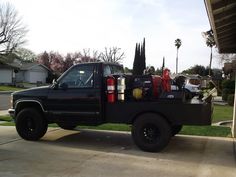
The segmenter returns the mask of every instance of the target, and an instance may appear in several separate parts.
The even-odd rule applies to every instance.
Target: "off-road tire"
[[[132,128],[132,136],[135,143],[139,148],[145,151],[152,152],[158,152],[164,149],[168,144],[170,140],[172,134],[171,133],[171,128],[168,122],[162,117],[156,114],[152,113],[147,113],[140,115],[134,122]]]
[[[16,117],[16,129],[18,133],[23,139],[28,140],[34,141],[38,140],[42,137],[44,136],[47,131],[48,126],[47,122],[41,113],[37,110],[33,108],[25,108],[18,113]]]

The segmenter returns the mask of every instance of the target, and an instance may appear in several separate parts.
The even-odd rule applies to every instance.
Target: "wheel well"
[[[159,112],[151,111],[147,111],[143,112],[136,114],[133,118],[131,122],[132,125],[136,119],[140,116],[144,114],[150,113],[158,115],[162,117],[171,125],[172,123],[171,122],[166,116]]]
[[[42,108],[40,104],[36,102],[21,102],[19,103],[18,103],[15,111],[15,115],[16,115],[22,110],[26,108],[33,108],[37,110],[41,113],[43,113],[43,112]]]

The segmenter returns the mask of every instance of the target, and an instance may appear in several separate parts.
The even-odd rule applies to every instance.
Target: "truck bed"
[[[213,108],[212,103],[208,103],[195,98],[194,97],[191,101],[185,102],[178,100],[162,100],[164,99],[153,101],[134,101],[126,102],[106,103],[105,108],[106,122],[113,123],[124,123],[131,124],[136,117],[141,114],[147,112],[153,112],[159,114],[166,119],[173,125],[211,125],[211,118]]]

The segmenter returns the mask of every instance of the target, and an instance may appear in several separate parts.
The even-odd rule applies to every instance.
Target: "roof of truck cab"
[[[108,62],[88,62],[84,63],[79,63],[75,65],[88,64],[103,64],[114,65],[123,67],[124,66],[118,63]]]

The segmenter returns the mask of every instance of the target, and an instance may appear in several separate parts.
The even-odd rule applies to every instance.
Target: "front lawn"
[[[187,135],[207,136],[227,137],[231,137],[231,129],[228,127],[208,126],[184,126],[180,133],[180,134]],[[224,106],[214,105],[213,119],[213,123],[216,122],[227,120],[232,120],[233,108],[229,106]],[[95,126],[78,126],[79,129],[89,129],[106,130],[125,131],[130,131],[131,129],[132,128],[128,125],[124,124],[114,124],[108,123],[103,125]],[[0,121],[7,121],[4,123],[0,124],[1,125],[7,126],[14,125],[14,122],[11,122],[12,119],[8,116],[0,116]],[[48,126],[53,127],[57,127],[57,125],[55,124],[51,124]]]
[[[12,86],[2,86],[4,85],[0,86],[0,91],[18,91],[23,89],[21,88],[20,88]]]
[[[213,118],[213,123],[227,120],[232,120],[233,114],[233,107],[228,105],[223,106],[219,105],[214,105]]]

